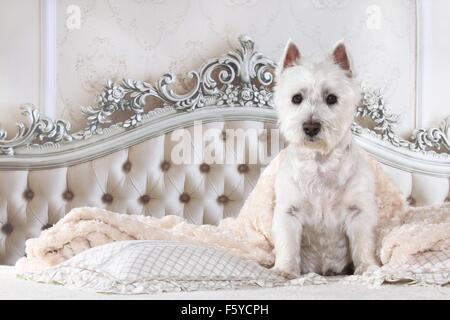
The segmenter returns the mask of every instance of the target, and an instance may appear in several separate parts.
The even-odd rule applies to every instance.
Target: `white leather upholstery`
[[[244,201],[258,179],[261,169],[260,165],[247,165],[239,163],[221,165],[204,163],[202,154],[196,154],[195,163],[187,165],[177,165],[170,162],[171,151],[176,142],[172,142],[169,135],[162,135],[126,149],[95,160],[66,168],[32,171],[0,171],[0,264],[12,264],[20,257],[24,255],[24,243],[27,238],[37,237],[42,230],[52,225],[73,208],[81,206],[95,206],[122,213],[150,215],[157,217],[172,214],[185,217],[189,222],[200,224],[217,224],[222,218],[234,216],[238,213]],[[263,129],[271,125],[253,121],[231,121],[233,122],[203,124],[203,129],[216,128],[217,135],[213,142],[221,146],[227,141],[222,132],[230,128],[256,128]],[[264,134],[258,139],[259,147],[267,144]],[[256,148],[256,144],[247,144],[246,147]]]
[[[198,224],[217,224],[221,219],[236,215],[258,179],[261,169],[261,164],[247,165],[237,162],[233,164],[204,164],[203,154],[196,154],[196,164],[177,165],[170,162],[170,155],[175,143],[165,134],[126,149],[92,161],[65,168],[34,171],[0,171],[0,264],[12,264],[20,257],[24,255],[24,245],[27,238],[38,236],[42,230],[52,225],[73,208],[81,206],[95,206],[122,213],[150,215],[158,217],[171,214],[185,217],[188,221]],[[416,205],[424,205],[448,201],[449,191],[449,180],[412,174],[384,166],[387,172],[402,191]],[[228,128],[266,128],[270,125],[254,121],[232,121],[203,124],[204,129],[217,128],[219,133]],[[248,148],[266,147],[270,135],[260,134],[257,143],[246,144]],[[214,143],[223,146],[226,140],[221,133],[213,138]]]
[[[399,189],[407,198],[410,204],[414,206],[423,206],[443,203],[450,201],[450,180],[446,178],[439,178],[416,173],[411,173],[381,164],[385,172],[389,176]]]

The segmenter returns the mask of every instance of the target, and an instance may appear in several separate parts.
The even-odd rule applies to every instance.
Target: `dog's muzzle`
[[[308,122],[303,124],[303,130],[306,135],[310,137],[314,137],[315,136],[320,132],[321,128],[321,124],[317,122]]]

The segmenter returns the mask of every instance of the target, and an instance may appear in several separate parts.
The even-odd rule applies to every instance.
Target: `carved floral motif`
[[[118,83],[108,80],[95,105],[82,108],[82,113],[87,122],[83,130],[74,133],[70,133],[70,123],[64,120],[53,120],[39,116],[38,110],[29,105],[24,105],[22,114],[28,119],[28,125],[18,122],[16,136],[8,141],[6,132],[0,129],[0,154],[13,156],[15,148],[24,146],[29,147],[34,145],[58,147],[62,143],[67,143],[73,140],[83,140],[95,135],[101,135],[105,130],[113,125],[127,129],[139,125],[145,112],[147,98],[152,97],[161,101],[161,108],[170,107],[180,112],[194,112],[198,109],[209,106],[216,106],[220,108],[232,107],[263,108],[273,109],[272,89],[273,85],[275,63],[255,49],[255,44],[249,37],[243,36],[239,39],[241,47],[218,58],[209,60],[199,71],[192,71],[188,74],[195,85],[186,93],[176,93],[171,87],[176,81],[175,75],[169,73],[162,76],[155,85],[142,81],[126,79]],[[409,141],[398,136],[394,131],[399,116],[390,113],[381,92],[363,90],[360,103],[357,107],[355,118],[370,119],[374,124],[373,129],[364,128],[354,122],[351,130],[356,134],[361,134],[364,130],[368,130],[379,138],[396,147],[405,148],[415,151],[429,151],[445,153],[450,150],[450,116],[443,121],[439,128],[423,129],[416,129]],[[126,112],[130,114],[126,121],[112,123],[112,116],[121,112]]]

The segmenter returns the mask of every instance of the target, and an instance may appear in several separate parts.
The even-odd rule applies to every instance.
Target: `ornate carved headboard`
[[[0,131],[0,264],[12,264],[24,254],[24,243],[27,238],[38,236],[42,230],[55,223],[75,206],[96,206],[123,213],[162,216],[169,214],[179,215],[194,223],[216,224],[224,217],[235,216],[255,184],[263,167],[276,155],[283,143],[276,130],[277,118],[272,101],[273,70],[275,63],[254,49],[253,40],[241,36],[239,48],[204,64],[199,71],[191,72],[192,88],[188,93],[177,94],[171,88],[176,78],[170,74],[164,75],[154,86],[142,81],[128,80],[118,83],[108,81],[95,106],[81,109],[87,121],[85,128],[71,133],[69,122],[62,120],[53,120],[40,116],[38,111],[28,104],[23,107],[23,113],[28,119],[28,124],[20,123],[15,137],[8,139],[4,131]],[[355,119],[369,119],[375,127],[365,127],[355,122],[352,129],[358,143],[385,166],[387,172],[413,204],[422,205],[448,201],[450,169],[450,117],[437,129],[417,129],[410,140],[401,139],[394,131],[396,116],[389,113],[379,92],[364,91]],[[200,133],[200,140],[189,140],[180,154],[180,144],[186,136],[194,137]],[[244,135],[244,144],[235,143],[240,128]],[[176,162],[173,155],[189,157],[188,162]]]

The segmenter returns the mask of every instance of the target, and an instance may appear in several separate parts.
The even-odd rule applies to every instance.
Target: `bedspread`
[[[227,250],[243,258],[254,260],[266,267],[273,265],[274,259],[271,226],[275,200],[274,183],[280,161],[284,155],[283,150],[263,172],[237,217],[223,219],[218,226],[208,225],[194,225],[177,216],[168,216],[161,218],[120,214],[97,208],[82,207],[74,209],[51,228],[42,232],[38,238],[30,239],[26,242],[26,257],[20,259],[16,265],[16,271],[20,273],[45,269],[56,265],[87,249],[114,241],[137,239],[142,240],[175,240],[206,244]],[[377,233],[377,254],[381,262],[381,268],[367,272],[361,276],[350,276],[347,280],[379,285],[385,281],[408,280],[424,284],[435,284],[442,285],[450,283],[450,204],[417,208],[410,208],[403,196],[385,174],[376,161],[368,158],[376,177],[376,195],[379,212],[379,223]]]

